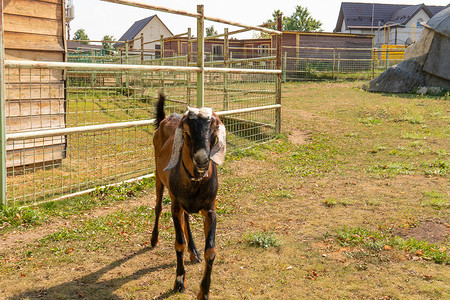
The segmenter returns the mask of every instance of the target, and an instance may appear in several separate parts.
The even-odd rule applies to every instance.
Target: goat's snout
[[[204,149],[199,149],[193,156],[193,163],[197,172],[201,175],[208,171],[209,165],[209,156],[206,150]]]

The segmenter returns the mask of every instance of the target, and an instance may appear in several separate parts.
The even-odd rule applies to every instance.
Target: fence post
[[[332,79],[336,78],[334,77],[335,75],[335,62],[336,50],[337,49],[333,48],[333,58],[332,73]]]
[[[287,59],[288,59],[287,55],[287,51],[285,51],[284,56],[283,74],[283,83],[285,83],[287,79]]]
[[[282,36],[283,35],[279,34],[276,37],[277,41],[276,58],[276,68],[277,70],[281,70],[282,66]],[[276,102],[277,104],[281,104],[281,91],[282,79],[282,75],[281,73],[277,75],[276,94]],[[281,132],[281,108],[277,108],[276,111],[276,134],[280,134]],[[282,31],[282,14],[278,14],[277,19],[277,29],[278,31]]]
[[[223,52],[224,58],[224,67],[228,69],[229,51],[229,41],[228,28],[225,28],[224,31],[224,54]],[[228,90],[228,74],[224,72],[224,103],[223,108],[224,110],[228,110],[228,103],[229,99]]]
[[[191,62],[191,41],[190,43],[191,35],[191,28],[188,28],[187,41],[186,66],[189,67]],[[187,86],[186,84],[187,90],[187,105],[190,106],[191,90],[191,77],[190,72],[187,72]]]
[[[127,66],[129,63],[129,45],[128,38],[125,42],[125,62]],[[126,91],[128,94],[129,83],[129,79],[128,72],[126,72],[126,87],[127,91]]]
[[[338,53],[338,57],[337,68],[337,78],[335,79],[339,80],[340,68],[340,53]]]
[[[144,63],[144,36],[142,32],[141,34],[141,65],[145,64]]]
[[[197,11],[201,16],[197,18],[197,66],[202,70],[197,73],[197,107],[204,107],[204,5],[197,5]]]
[[[164,36],[162,35],[160,35],[160,65],[162,66],[164,65],[164,61],[163,59],[165,55],[164,56],[165,51],[164,46]],[[165,91],[165,84],[164,75],[164,71],[160,71],[160,77],[161,87],[163,94]]]
[[[4,1],[0,0],[0,101],[1,105],[0,110],[0,136],[1,140],[0,151],[0,170],[1,174],[0,181],[0,190],[1,204],[6,206],[7,204],[6,191],[7,193],[7,185],[6,152],[6,95],[5,91],[4,58],[4,37],[3,6],[3,2]]]
[[[375,49],[373,49],[372,52],[372,79],[376,78],[375,77]]]

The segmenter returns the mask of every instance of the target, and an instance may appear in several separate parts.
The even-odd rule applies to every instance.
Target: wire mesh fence
[[[7,201],[8,205],[28,205],[73,194],[109,184],[149,175],[154,169],[152,138],[154,129],[149,120],[153,118],[154,108],[159,92],[163,92],[167,97],[166,112],[184,113],[188,105],[195,106],[197,94],[197,72],[175,71],[122,71],[114,70],[25,68],[7,66],[5,71],[7,107]],[[264,109],[276,104],[277,74],[226,73],[210,71],[205,74],[205,104],[219,113],[227,129],[228,149],[248,147],[255,143],[272,139],[276,133],[276,108]],[[21,133],[34,133],[44,136],[20,138]],[[47,131],[63,130],[61,134],[44,135]],[[67,133],[67,129],[79,129],[81,132]],[[95,130],[85,132],[91,125]],[[138,125],[122,126],[129,123]],[[251,110],[259,107],[263,109]]]
[[[325,48],[303,47],[283,47],[283,73],[284,80],[328,80],[351,79],[365,80],[374,78],[383,72],[389,67],[399,63],[404,60],[404,48],[397,49],[351,48]]]

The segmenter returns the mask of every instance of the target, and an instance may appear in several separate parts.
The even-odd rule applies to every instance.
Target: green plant
[[[404,250],[414,255],[420,256],[427,260],[431,260],[439,264],[450,264],[450,259],[447,253],[447,249],[434,244],[412,238],[406,240],[392,234],[390,230],[378,231],[369,230],[361,227],[345,227],[336,231],[336,238],[342,246],[346,247],[359,246],[373,252],[380,252],[388,248],[396,247]]]
[[[46,221],[47,217],[40,208],[36,207],[30,207],[20,208],[13,206],[12,207],[2,206],[0,209],[0,225],[2,228],[22,226],[34,226],[39,225]]]
[[[265,248],[274,247],[278,247],[282,246],[280,240],[276,237],[274,233],[270,231],[265,231],[261,232],[248,233],[244,236],[244,240],[250,245],[252,246]]]
[[[421,202],[422,207],[423,206],[429,206],[437,210],[445,209],[446,208],[450,207],[450,203],[449,202],[448,197],[446,194],[435,191],[430,191],[432,192],[422,192],[423,198],[424,198]]]

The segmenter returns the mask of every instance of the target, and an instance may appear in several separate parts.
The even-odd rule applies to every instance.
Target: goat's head
[[[194,167],[196,177],[201,177],[207,173],[211,161],[218,165],[224,163],[226,148],[226,134],[225,127],[216,114],[214,114],[210,108],[189,108],[182,118],[179,126],[176,130],[172,150],[172,154],[169,162],[164,171],[174,168],[179,162],[184,144],[190,154]]]

